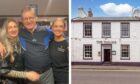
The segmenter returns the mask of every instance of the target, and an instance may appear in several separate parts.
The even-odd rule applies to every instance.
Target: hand
[[[0,56],[2,56],[3,57],[6,53],[6,49],[4,45],[0,42]]]
[[[40,73],[39,75],[38,73],[33,71],[28,71],[30,72],[26,72],[26,78],[29,80],[35,82],[33,81],[38,81],[40,77]]]

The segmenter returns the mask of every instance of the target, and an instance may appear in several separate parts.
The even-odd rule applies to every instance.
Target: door
[[[110,54],[111,50],[109,49],[104,49],[104,62],[110,62],[110,56],[111,52]]]
[[[102,50],[101,48],[102,52],[102,57],[101,55],[102,59],[102,62],[111,62],[112,60],[112,53],[111,55],[112,49],[112,45],[110,44],[102,44]]]

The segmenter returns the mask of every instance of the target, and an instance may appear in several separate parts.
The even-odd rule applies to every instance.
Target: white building
[[[72,27],[71,31],[72,33],[71,37],[72,53],[72,62],[75,63],[80,63],[84,64],[89,63],[87,64],[96,63],[103,63],[120,64],[140,64],[140,20],[139,18],[131,17],[85,17],[83,18],[76,18],[72,19]]]

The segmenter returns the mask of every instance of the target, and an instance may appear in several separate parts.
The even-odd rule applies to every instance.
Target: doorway
[[[106,44],[102,45],[102,61],[105,62],[111,62],[112,54],[111,56],[112,46],[113,45],[109,44],[104,45]]]
[[[111,50],[109,49],[104,49],[104,62],[110,62],[110,54]]]

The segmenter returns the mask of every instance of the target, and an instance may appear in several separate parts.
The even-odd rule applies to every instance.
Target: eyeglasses
[[[23,21],[34,20],[36,18],[34,17],[29,17],[25,18],[22,18]]]

